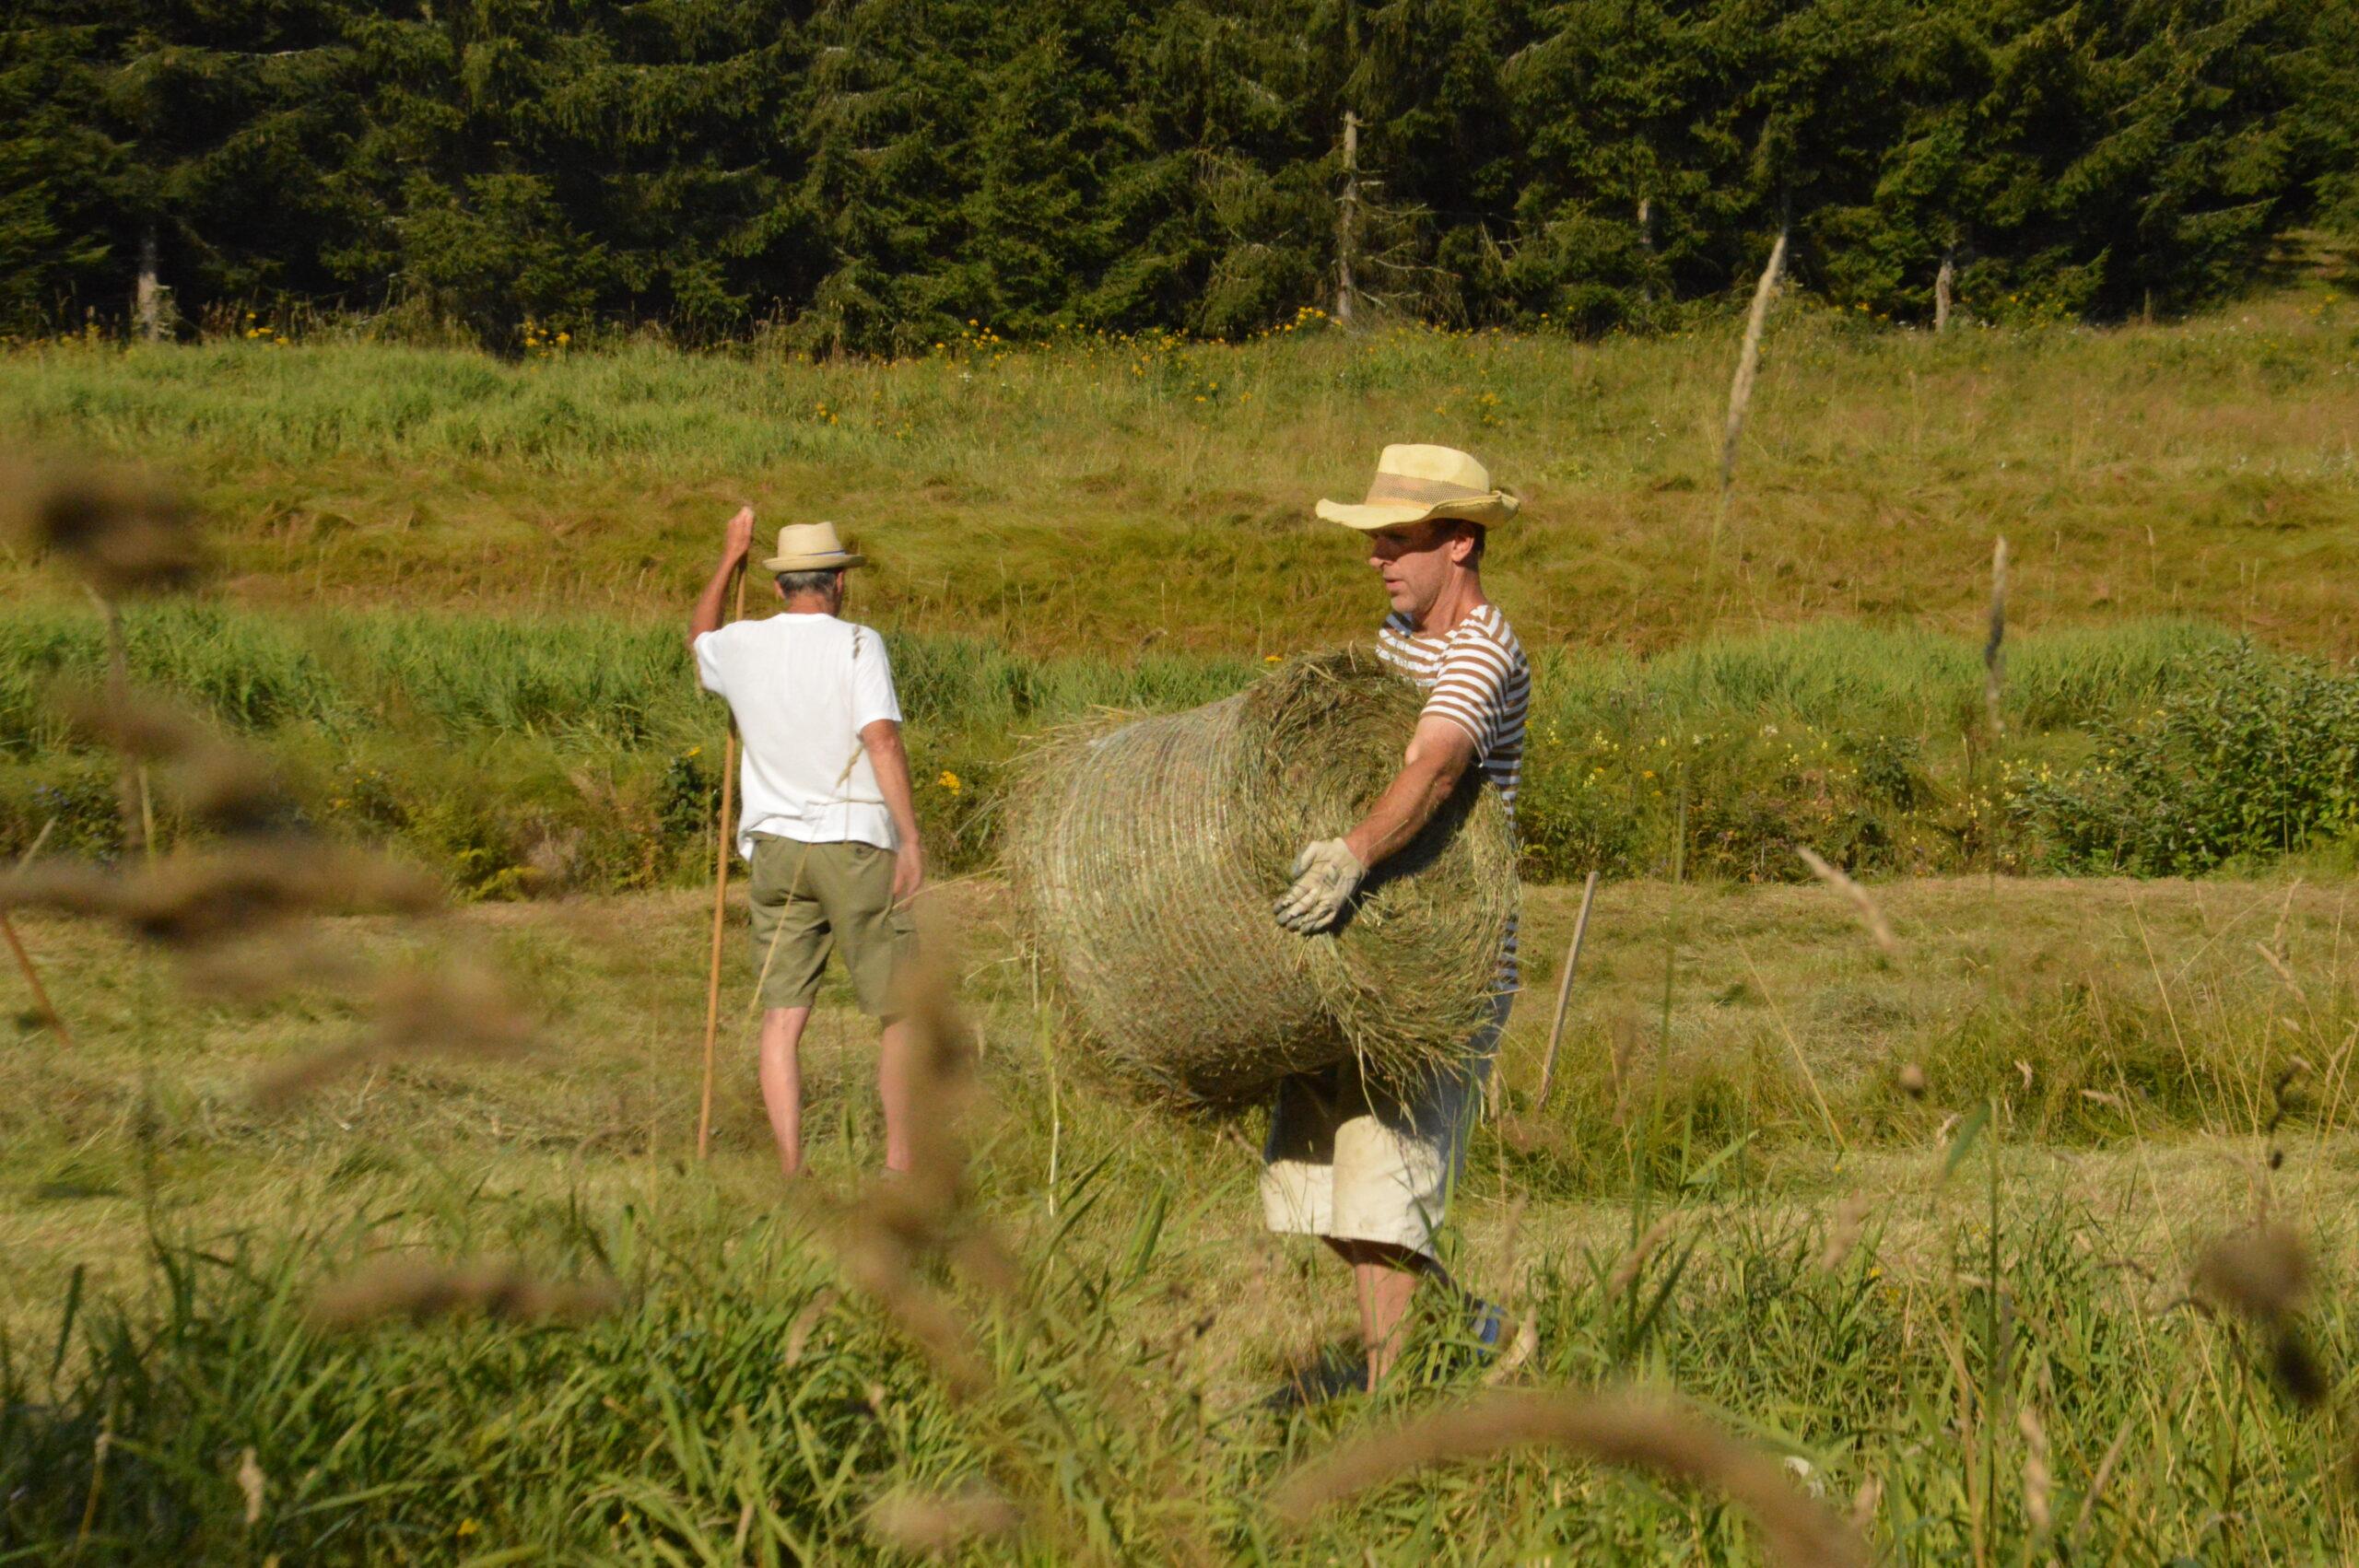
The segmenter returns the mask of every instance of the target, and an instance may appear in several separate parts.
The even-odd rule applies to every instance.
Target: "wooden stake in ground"
[[[0,937],[5,939],[31,992],[38,1013],[65,1047],[72,1050],[76,1041],[51,1000],[29,954],[5,911],[0,909]],[[55,826],[54,817],[45,824],[32,845],[18,860],[16,871],[18,874],[36,858]]]
[[[29,954],[5,912],[0,912],[0,937],[5,939],[32,994],[37,1012],[64,1046],[70,1050],[75,1043],[68,1028],[53,1005],[41,979]]]
[[[1534,1107],[1535,1113],[1545,1106],[1551,1091],[1576,967],[1582,947],[1598,881],[1598,872],[1593,870],[1587,874],[1582,900],[1577,918],[1576,927],[1559,979],[1555,1012]]]
[[[726,740],[717,836],[715,883],[710,940],[707,1014],[704,1039],[696,1156],[701,1161],[708,1159],[714,1091],[725,898],[729,865],[734,848],[731,820],[736,768],[737,733],[732,718]],[[737,568],[732,620],[742,619],[745,568],[741,560]]]

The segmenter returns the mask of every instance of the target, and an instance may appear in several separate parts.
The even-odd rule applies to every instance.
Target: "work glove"
[[[1293,869],[1294,883],[1274,907],[1275,919],[1282,927],[1307,935],[1324,930],[1333,924],[1367,874],[1367,869],[1342,838],[1314,841],[1299,853]]]

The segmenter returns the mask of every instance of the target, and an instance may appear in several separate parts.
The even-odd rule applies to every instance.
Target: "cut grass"
[[[399,1065],[343,1082],[299,1111],[264,1116],[241,1098],[256,1067],[335,1040],[354,1024],[317,996],[156,1012],[145,960],[87,925],[38,921],[29,937],[88,1045],[73,1059],[28,1032],[1,1067],[0,1243],[10,1254],[0,1449],[8,1546],[56,1556],[78,1532],[99,1430],[113,1432],[87,1550],[142,1562],[279,1552],[323,1562],[513,1550],[628,1561],[866,1553],[865,1509],[890,1485],[942,1490],[982,1478],[1021,1507],[1028,1559],[1261,1555],[1278,1561],[1491,1561],[1544,1553],[1754,1562],[1746,1532],[1717,1499],[1533,1453],[1403,1480],[1289,1538],[1259,1501],[1287,1468],[1332,1440],[1476,1386],[1448,1322],[1426,1321],[1403,1377],[1380,1401],[1289,1424],[1249,1409],[1284,1364],[1344,1332],[1349,1303],[1333,1265],[1260,1232],[1249,1144],[1218,1127],[1146,1117],[1064,1073],[1058,1183],[1036,1023],[987,883],[937,895],[957,930],[992,1099],[970,1174],[981,1213],[1025,1259],[1024,1313],[958,1296],[991,1367],[991,1392],[961,1407],[860,1296],[805,1312],[838,1279],[807,1224],[782,1211],[745,1060],[733,1051],[711,1166],[683,1162],[693,1117],[700,904],[687,895],[461,911],[440,935],[336,921],[332,940],[369,959],[432,941],[499,958],[530,986],[551,1045],[522,1063]],[[1528,1106],[1570,893],[1535,892],[1527,923],[1532,989],[1506,1045],[1507,1130],[1479,1132],[1458,1204],[1457,1267],[1536,1330],[1520,1379],[1576,1387],[1630,1379],[1681,1390],[1841,1503],[1873,1478],[1872,1539],[1900,1561],[2013,1558],[2042,1540],[2024,1512],[2018,1408],[2035,1409],[2049,1448],[2055,1520],[2093,1557],[2335,1560],[2359,1543],[2333,1423],[2286,1402],[2228,1326],[2168,1307],[2198,1244],[2266,1200],[2321,1251],[2325,1287],[2305,1329],[2330,1370],[2355,1348],[2341,1280],[2354,1159],[2346,1085],[2359,1010],[2347,887],[2278,883],[1923,883],[1877,889],[1904,949],[1882,959],[1834,891],[1615,885],[1601,895],[1555,1104],[1540,1118]],[[620,1280],[626,1305],[585,1329],[452,1323],[321,1338],[298,1323],[315,1284],[384,1247],[522,1260],[543,1276]],[[868,1038],[831,984],[805,1057],[818,1183],[831,1188],[875,1162]],[[1865,1240],[1837,1266],[1818,1266],[1833,1210],[1853,1191],[1871,1198]],[[2289,1121],[2265,1140],[2271,1084],[2296,1053],[2317,1070]],[[1668,1040],[1649,1034],[1662,992],[1661,924],[1685,931]],[[1961,1114],[1989,1098],[2000,1110],[1946,1181]],[[252,1527],[237,1477],[247,1447],[268,1484]],[[1617,1270],[1644,1213],[1670,1223],[1646,1258]],[[1921,1104],[1892,1087],[1902,1059],[1932,1079]],[[68,1282],[81,1302],[51,1380]],[[1646,1015],[1618,1070],[1616,1019]],[[1808,1062],[1841,1141],[1800,1081]]]
[[[2317,1139],[2353,1109],[2332,1058],[2359,1023],[2359,932],[2347,930],[2353,887],[2284,883],[1916,882],[1876,888],[1903,951],[1887,959],[1866,939],[1847,899],[1820,886],[1713,890],[1631,883],[1602,888],[1567,1025],[1557,1095],[1541,1117],[1528,1106],[1577,889],[1532,889],[1525,912],[1527,986],[1503,1047],[1508,1136],[1478,1138],[1476,1202],[1510,1189],[1544,1203],[1580,1203],[1629,1188],[1649,1142],[1657,1177],[1730,1196],[1743,1168],[1731,1159],[1695,1175],[1734,1139],[1822,1182],[1830,1154],[1920,1147],[1957,1107],[2000,1095],[2011,1138],[2053,1149],[2133,1150],[2141,1137],[2235,1139],[2264,1120],[2273,1075],[2296,1055],[2315,1069],[2298,1126]],[[333,922],[336,946],[373,959],[437,948],[488,956],[518,977],[546,1026],[548,1049],[516,1063],[412,1060],[348,1078],[294,1115],[267,1114],[245,1104],[244,1088],[264,1066],[341,1042],[358,1024],[351,1008],[311,991],[264,1005],[200,1001],[138,1047],[138,1009],[151,1004],[150,959],[87,923],[33,919],[24,930],[62,1011],[93,1044],[67,1058],[29,1020],[0,1073],[10,1188],[19,1199],[45,1181],[111,1189],[115,1202],[79,1211],[65,1245],[94,1243],[93,1218],[137,1227],[136,1094],[147,1070],[168,1106],[156,1147],[166,1199],[215,1201],[223,1170],[294,1173],[358,1157],[357,1171],[495,1170],[508,1158],[604,1182],[659,1176],[693,1126],[704,902],[692,893],[465,909],[420,932],[367,919]],[[996,885],[967,881],[932,895],[962,939],[970,1005],[1002,1114],[980,1179],[994,1202],[1037,1200],[1049,1136],[1048,1095],[1029,994]],[[1111,1156],[1116,1187],[1162,1168],[1206,1169],[1224,1204],[1250,1209],[1249,1164],[1219,1125],[1153,1117],[1092,1087],[1078,1099],[1062,1163]],[[874,1159],[866,1075],[872,1040],[832,969],[805,1055],[810,1125],[838,1162]],[[751,966],[736,910],[729,947],[723,1040],[734,1041],[716,1122],[717,1168],[745,1191],[765,1179],[768,1137],[745,1054]],[[1658,1033],[1666,925],[1684,930],[1668,1038]],[[1914,1061],[1931,1082],[1922,1104],[1895,1093],[1897,1068]],[[41,1231],[47,1200],[18,1209],[12,1251]],[[1805,1066],[1833,1114],[1838,1146],[1804,1079]],[[2290,989],[2256,942],[2298,977]]]

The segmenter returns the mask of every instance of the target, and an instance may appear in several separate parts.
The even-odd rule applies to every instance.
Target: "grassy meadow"
[[[126,942],[53,921],[28,930],[83,1041],[72,1054],[28,1035],[6,1062],[6,1406],[0,1412],[0,1539],[25,1557],[175,1555],[206,1561],[788,1562],[878,1550],[880,1497],[987,1485],[1022,1521],[969,1555],[1030,1561],[1759,1561],[1760,1539],[1715,1494],[1532,1452],[1406,1478],[1293,1534],[1267,1501],[1294,1466],[1404,1418],[1491,1393],[1450,1320],[1426,1320],[1399,1385],[1303,1418],[1258,1408],[1281,1375],[1353,1332],[1333,1266],[1259,1229],[1248,1123],[1179,1123],[1109,1095],[1037,1016],[993,887],[968,883],[933,895],[935,930],[959,946],[982,1083],[965,1221],[1007,1249],[1013,1285],[967,1263],[935,1275],[986,1371],[959,1396],[895,1314],[844,1284],[833,1204],[877,1162],[868,1040],[832,982],[805,1056],[816,1175],[799,1195],[777,1178],[733,1010],[711,1164],[692,1161],[702,903],[694,894],[471,907],[423,927],[332,921],[325,940],[371,964],[489,958],[515,977],[541,1044],[509,1060],[406,1055],[356,1068],[293,1106],[258,1108],[255,1075],[347,1038],[358,1015],[322,991],[194,995]],[[2358,1339],[2341,1286],[2354,1188],[2349,1073],[2359,1021],[2350,887],[2277,883],[1909,882],[1879,893],[1902,948],[1886,958],[1832,890],[1615,884],[1601,895],[1555,1096],[1534,1106],[1552,963],[1538,962],[1503,1054],[1504,1116],[1478,1130],[1458,1210],[1456,1267],[1533,1331],[1507,1387],[1676,1389],[1851,1515],[1881,1554],[1902,1561],[2332,1562],[2359,1545],[2342,1410]],[[484,1260],[615,1293],[590,1322],[314,1324],[320,1282],[386,1257]],[[2259,1212],[2294,1224],[2320,1261],[2304,1335],[2330,1387],[2307,1408],[2273,1385],[2261,1333],[2182,1298],[2202,1246]],[[1532,953],[1561,953],[1578,899],[1543,888],[1527,909]],[[2050,1480],[2030,1513],[2028,1410]],[[252,1518],[241,1474],[265,1478]]]
[[[69,1039],[18,989],[0,1083],[0,1562],[735,1563],[843,1561],[1511,1563],[1786,1561],[1736,1499],[1763,1495],[1690,1433],[1636,1465],[1507,1441],[1518,1397],[1676,1399],[1773,1468],[1774,1493],[1895,1562],[2331,1563],[2359,1553],[2350,1272],[2358,1179],[2359,932],[2352,930],[2359,520],[2359,300],[2322,275],[2189,323],[1917,333],[1781,306],[1726,514],[1715,491],[1729,335],[1605,342],[1299,328],[1250,343],[1002,344],[986,329],[897,365],[629,347],[517,360],[369,343],[358,330],[155,350],[53,345],[0,352],[0,431],[29,462],[144,464],[192,497],[214,561],[197,594],[125,609],[130,679],[201,714],[284,781],[276,824],[425,864],[449,896],[426,918],[255,908],[258,930],[194,940],[160,918],[14,917]],[[1348,540],[1308,519],[1312,497],[1357,492],[1378,445],[1404,437],[1469,444],[1531,498],[1486,571],[1537,666],[1526,797],[1525,983],[1453,1213],[1451,1266],[1510,1319],[1496,1361],[1429,1295],[1401,1374],[1379,1395],[1283,1415],[1263,1396],[1356,1331],[1340,1269],[1260,1227],[1254,1118],[1188,1121],[1143,1111],[1097,1081],[1037,975],[992,869],[997,790],[1028,733],[1109,709],[1181,708],[1237,690],[1274,657],[1367,633],[1378,606]],[[726,512],[747,497],[772,521],[833,514],[879,559],[852,607],[890,638],[939,877],[922,912],[969,1035],[939,1035],[980,1093],[926,1182],[879,1186],[870,1034],[832,974],[804,1051],[812,1179],[780,1180],[753,1084],[743,903],[732,898],[712,1159],[694,1158],[718,712],[694,691],[678,630]],[[0,851],[121,860],[121,762],[65,720],[59,692],[105,678],[102,621],[54,561],[0,556]],[[1545,1103],[1551,1004],[1588,869],[1604,872]],[[2006,657],[1994,726],[1982,646],[1993,534],[2011,539]],[[1297,1519],[1287,1481],[1340,1455],[1376,1473],[1368,1489]],[[153,796],[170,856],[211,846],[160,765]],[[1800,844],[1856,871],[1890,945],[1848,893],[1797,879]],[[1392,1474],[1420,1439],[1473,1428],[1460,1461]]]
[[[875,558],[857,605],[891,629],[975,637],[1028,654],[1174,649],[1253,659],[1367,634],[1372,597],[1350,539],[1310,515],[1318,496],[1358,497],[1384,442],[1416,439],[1467,446],[1530,502],[1485,568],[1528,644],[1653,651],[1703,636],[1841,616],[1972,635],[1994,533],[2013,544],[2013,610],[2025,626],[2197,615],[2287,648],[2342,657],[2359,649],[2343,569],[2358,542],[2359,307],[2336,270],[2213,315],[2156,327],[1896,331],[1797,301],[1775,318],[1743,447],[1743,489],[1723,521],[1715,491],[1734,332],[1602,341],[1417,332],[1352,337],[1317,322],[1246,344],[1099,340],[1017,347],[980,328],[918,360],[820,363],[759,351],[690,356],[658,345],[522,359],[318,338],[167,348],[36,347],[0,353],[0,437],[35,453],[143,462],[182,484],[214,527],[222,598],[267,605],[609,614],[676,622],[710,568],[723,518],[745,500],[769,523],[830,516]],[[59,591],[21,557],[6,573],[11,592]]]

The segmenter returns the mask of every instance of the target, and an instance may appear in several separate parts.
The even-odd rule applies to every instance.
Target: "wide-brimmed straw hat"
[[[832,521],[786,525],[778,532],[777,555],[761,562],[763,571],[774,574],[839,569],[865,565],[865,556],[845,551]]]
[[[1320,499],[1315,509],[1320,518],[1367,532],[1443,519],[1468,521],[1486,528],[1514,517],[1521,503],[1514,494],[1493,485],[1486,469],[1467,452],[1441,446],[1400,444],[1385,446],[1363,503],[1354,504]]]

